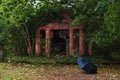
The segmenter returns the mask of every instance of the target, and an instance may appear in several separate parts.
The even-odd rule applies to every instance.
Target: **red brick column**
[[[85,47],[84,43],[83,34],[83,29],[81,27],[79,30],[79,53],[80,55],[84,55],[85,51],[84,45]]]
[[[46,49],[45,47],[45,52],[47,55],[48,58],[50,55],[50,49],[51,51],[50,47],[51,49],[50,45],[51,47],[50,42],[51,37],[50,30],[46,30],[46,41],[45,45]]]
[[[39,30],[37,30],[36,33],[36,43],[35,50],[35,54],[39,55],[41,51],[40,40],[41,35]]]
[[[69,51],[70,55],[73,55],[74,47],[74,29],[70,29],[69,32],[69,41],[70,39],[69,44]]]

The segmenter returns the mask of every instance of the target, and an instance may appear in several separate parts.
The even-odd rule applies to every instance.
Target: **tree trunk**
[[[25,41],[27,50],[27,52],[30,56],[33,52],[32,49],[32,47],[31,42],[28,29],[25,23],[24,24],[24,25],[26,36],[25,40],[26,39]]]
[[[83,34],[83,30],[84,29],[80,28],[80,32],[79,41],[79,48],[80,46],[79,51],[80,55],[84,55],[85,53],[85,48],[83,47],[85,47],[84,43]]]
[[[92,47],[92,43],[90,42],[89,41],[88,48],[88,53],[91,55],[93,51]]]

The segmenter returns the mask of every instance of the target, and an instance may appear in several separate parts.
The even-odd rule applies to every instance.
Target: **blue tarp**
[[[82,57],[79,57],[77,60],[77,62],[79,66],[81,69],[87,65],[88,64],[92,62],[86,58]]]
[[[94,63],[91,63],[93,62],[88,59],[84,57],[79,57],[77,60],[77,62],[80,68],[83,70],[88,74],[96,74],[97,72],[97,68]]]

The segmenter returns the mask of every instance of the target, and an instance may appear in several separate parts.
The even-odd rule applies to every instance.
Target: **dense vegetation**
[[[0,43],[3,47],[4,54],[17,55],[24,55],[22,56],[35,54],[35,39],[36,31],[39,26],[42,26],[55,21],[59,22],[63,17],[61,12],[66,11],[70,13],[70,18],[71,16],[72,21],[71,25],[75,26],[80,25],[82,26],[85,33],[84,34],[85,43],[89,43],[90,42],[93,44],[94,48],[94,54],[100,55],[106,58],[106,57],[110,58],[110,57],[119,59],[120,47],[119,48],[120,42],[120,22],[119,24],[120,18],[120,0],[38,0],[11,0],[1,0],[0,3]]]
[[[85,80],[89,79],[94,80],[116,80],[120,79],[120,64],[119,66],[120,60],[120,46],[119,48],[120,42],[120,0],[0,0],[0,80],[78,80],[82,79]],[[67,11],[70,15],[71,20],[72,19],[71,25],[74,27],[79,26],[83,31],[83,38],[85,43],[85,47],[89,46],[90,43],[92,45],[93,51],[92,55],[83,56],[86,57],[95,63],[95,66],[96,64],[98,71],[97,69],[98,74],[94,75],[82,74],[86,72],[81,70],[77,64],[78,52],[77,54],[76,52],[74,56],[71,56],[67,53],[63,55],[57,55],[59,54],[53,55],[53,53],[50,57],[35,55],[36,32],[37,28],[41,26],[47,25],[48,23],[55,22],[60,22],[63,18],[63,13]],[[44,40],[43,43],[44,45]],[[64,53],[59,53],[62,54]]]

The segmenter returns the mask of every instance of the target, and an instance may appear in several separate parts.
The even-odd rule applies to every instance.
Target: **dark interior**
[[[59,34],[61,30],[56,30],[52,31],[53,33],[53,38],[52,36],[51,41],[52,53],[61,53],[65,51],[66,51],[66,39],[62,38],[61,38]]]
[[[66,42],[68,38],[68,34],[65,33],[64,36],[65,34],[66,39],[65,39],[61,37],[60,36],[60,31],[63,35],[64,32],[68,32],[68,30],[52,30],[51,33],[52,33],[51,40],[51,53],[53,54],[58,53],[62,53],[66,51]],[[41,30],[41,32],[40,32],[42,36],[41,37],[41,43],[43,44],[40,44],[45,46],[45,30]],[[44,47],[43,50],[44,52]]]

